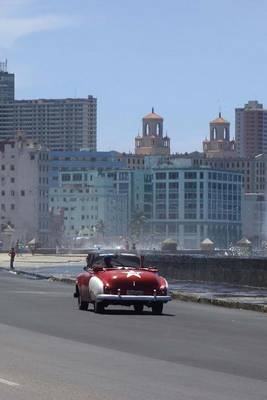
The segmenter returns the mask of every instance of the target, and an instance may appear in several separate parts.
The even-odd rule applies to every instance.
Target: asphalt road
[[[0,270],[0,400],[44,400],[82,400],[86,399],[117,400],[155,400],[159,399],[238,400],[267,399],[267,315],[255,312],[234,310],[211,306],[174,301],[166,305],[162,316],[155,316],[148,312],[138,316],[128,309],[109,309],[102,315],[78,310],[75,300],[72,296],[73,289],[70,285],[41,281],[26,280]]]

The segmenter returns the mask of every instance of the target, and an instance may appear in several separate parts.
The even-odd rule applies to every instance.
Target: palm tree
[[[95,230],[97,234],[102,236],[102,239],[104,239],[105,230],[105,226],[103,220],[101,219],[99,220],[98,220],[95,226]]]
[[[143,229],[146,222],[146,218],[143,212],[144,211],[138,211],[136,210],[133,214],[131,219],[130,226],[131,236],[133,240],[139,240],[143,233]]]

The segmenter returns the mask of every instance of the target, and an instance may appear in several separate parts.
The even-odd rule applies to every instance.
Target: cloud
[[[35,33],[35,32],[46,31],[63,28],[72,24],[74,21],[70,17],[59,15],[54,15],[30,16],[31,17],[24,16],[20,16],[18,11],[23,6],[24,14],[26,6],[26,12],[29,5],[35,1],[33,0],[0,0],[0,47],[5,48],[11,48],[19,38],[26,36]],[[17,16],[14,16],[14,12],[16,12]]]

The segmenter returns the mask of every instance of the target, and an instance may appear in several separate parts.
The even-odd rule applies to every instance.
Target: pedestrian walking
[[[14,269],[14,262],[16,254],[14,247],[12,247],[8,254],[10,257],[10,269]]]

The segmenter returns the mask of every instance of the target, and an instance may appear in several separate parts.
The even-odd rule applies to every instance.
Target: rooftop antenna
[[[219,116],[220,119],[221,117],[221,103],[219,98],[218,102]]]
[[[7,59],[4,60],[6,61],[0,62],[0,72],[7,72]]]

